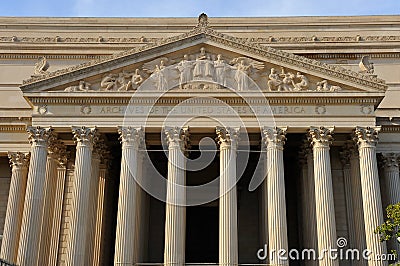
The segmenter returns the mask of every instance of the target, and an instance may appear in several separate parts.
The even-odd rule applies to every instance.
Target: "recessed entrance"
[[[216,203],[214,206],[201,206],[187,207],[186,212],[187,217],[186,244],[186,262],[191,263],[218,263],[218,207]]]

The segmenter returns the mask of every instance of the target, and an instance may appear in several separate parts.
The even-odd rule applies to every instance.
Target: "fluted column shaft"
[[[323,128],[325,127],[316,128],[312,127],[309,131],[310,140],[313,146],[314,170],[315,189],[316,209],[317,230],[318,240],[318,252],[320,257],[323,257],[320,261],[320,266],[331,265],[338,265],[338,261],[331,258],[325,251],[328,250],[336,249],[336,243],[337,239],[335,217],[333,192],[332,177],[329,151],[330,151],[331,134],[334,129]]]
[[[133,265],[134,259],[134,235],[138,232],[135,232],[135,210],[136,206],[135,202],[136,182],[138,171],[137,163],[139,150],[139,144],[143,136],[143,130],[129,127],[119,127],[120,139],[122,143],[122,151],[121,166],[119,190],[116,236],[115,247],[114,265]]]
[[[44,188],[44,192],[45,196],[43,213],[41,226],[40,241],[40,245],[38,248],[39,251],[38,265],[47,265],[49,256],[49,246],[51,234],[48,232],[52,232],[52,223],[54,203],[54,197],[56,181],[56,168],[57,164],[55,160],[54,153],[50,152],[47,157],[46,172],[46,179]]]
[[[267,167],[268,211],[268,228],[270,259],[269,264],[274,265],[288,265],[287,253],[278,256],[280,250],[288,252],[287,226],[285,192],[284,170],[283,153],[283,148],[285,140],[286,129],[282,129],[274,127],[270,128],[265,127],[263,130],[263,136],[267,149]]]
[[[262,141],[261,146],[260,163],[262,163],[262,165],[261,174],[263,179],[263,183],[261,185],[261,202],[260,206],[261,210],[261,220],[260,233],[262,233],[260,246],[262,246],[262,247],[266,244],[268,244],[268,205],[267,172],[267,155],[266,146],[264,142],[265,141]],[[268,256],[264,262],[267,263],[269,259]]]
[[[377,132],[374,128],[368,128],[357,127],[355,131],[355,140],[358,144],[360,164],[361,182],[363,203],[366,240],[367,249],[372,252],[371,259],[367,261],[369,265],[387,265],[387,261],[377,260],[376,257],[386,253],[386,246],[384,243],[380,242],[379,235],[374,233],[376,228],[383,223],[383,215],[381,197],[379,182],[376,154]]]
[[[30,153],[10,152],[8,155],[12,169],[11,181],[10,186],[3,234],[0,257],[11,263],[16,263],[17,257],[18,245],[20,233],[24,203],[25,192],[26,186]]]
[[[104,220],[106,215],[104,207],[105,203],[105,191],[106,181],[107,167],[104,163],[100,165],[99,176],[98,193],[97,206],[96,223],[95,225],[96,229],[93,250],[94,248],[93,261],[93,266],[100,266],[101,263],[103,244],[105,226],[105,222]]]
[[[90,183],[89,205],[89,209],[87,223],[87,231],[86,256],[86,261],[85,265],[93,265],[94,240],[96,229],[96,224],[97,212],[96,214],[97,206],[98,194],[99,178],[100,162],[100,158],[99,151],[95,144],[95,146],[92,158],[92,173]]]
[[[143,162],[144,152],[140,150],[138,157],[138,181],[136,184],[136,198],[135,202],[136,206],[135,223],[136,228],[135,229],[137,233],[135,236],[134,249],[135,247],[134,254],[134,263],[143,262],[144,238],[145,234],[145,218],[146,212],[145,208],[146,208],[145,204],[146,200],[146,192],[142,188],[140,184],[143,184],[144,180],[143,171]],[[144,144],[140,149],[145,149]]]
[[[229,128],[217,127],[217,133],[220,146],[220,182],[219,217],[219,265],[238,265],[238,239],[237,216],[237,193],[236,184],[237,180],[236,171],[236,164],[239,129]]]
[[[365,250],[366,248],[365,232],[364,219],[363,204],[361,184],[360,168],[360,164],[357,147],[350,147],[350,162],[351,184],[351,190],[353,207],[352,209],[354,221],[355,239],[355,243],[354,247],[359,250]],[[366,265],[368,261],[364,260],[360,260],[354,263],[360,265]]]
[[[165,235],[164,265],[184,265],[185,261],[186,210],[185,203],[186,205],[185,172],[185,158],[184,151],[186,147],[187,137],[188,131],[185,129],[176,128],[165,128],[164,131],[167,137],[168,147],[168,172],[166,206]]]
[[[384,166],[384,175],[386,187],[387,196],[389,205],[390,204],[395,204],[400,202],[400,188],[399,165],[399,160],[400,156],[399,154],[391,153],[385,153],[383,154],[382,154]]]
[[[340,153],[340,157],[342,165],[343,171],[343,176],[345,193],[346,209],[346,213],[347,221],[349,241],[348,247],[355,248],[356,244],[356,235],[353,208],[352,187],[351,183],[352,179],[351,172],[351,165],[350,163],[352,143],[345,143],[341,152]]]
[[[61,161],[60,160],[57,169],[57,180],[55,196],[54,201],[54,209],[52,230],[50,244],[49,256],[49,260],[48,265],[51,266],[56,266],[58,261],[58,255],[60,239],[61,226],[62,212],[63,208],[64,192],[65,186],[66,168],[66,164],[67,160],[66,157]]]
[[[21,266],[32,265],[37,265],[38,255],[38,250],[40,238],[42,216],[43,212],[44,196],[44,189],[46,174],[46,166],[48,142],[53,137],[51,128],[28,127],[28,131],[31,144],[31,156],[29,168],[27,184],[24,205],[23,217],[22,221],[17,260],[17,264]]]
[[[396,204],[400,202],[400,183],[399,166],[399,162],[400,154],[392,153],[383,153],[382,156],[384,169],[383,173],[384,177],[384,182],[386,189],[388,204]],[[400,246],[396,239],[391,239],[388,243],[389,250],[396,250],[396,254],[400,254]]]
[[[316,205],[315,188],[314,165],[313,153],[310,149],[306,154],[308,179],[307,182],[307,190],[308,194],[307,198],[308,204],[308,211],[309,211],[308,215],[309,237],[308,236],[309,243],[309,247],[307,247],[316,251],[316,256],[318,256],[318,237],[317,222]],[[313,259],[309,261],[309,265],[318,265],[318,261]]]
[[[87,239],[87,223],[89,208],[89,200],[92,168],[91,166],[93,146],[97,138],[96,134],[97,128],[73,127],[72,130],[77,143],[76,148],[75,165],[73,187],[72,210],[71,212],[70,233],[66,265],[70,266],[81,265],[85,265],[85,255]]]

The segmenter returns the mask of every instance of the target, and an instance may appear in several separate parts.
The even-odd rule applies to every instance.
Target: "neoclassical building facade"
[[[234,18],[209,18],[202,13],[198,18],[0,18],[0,258],[15,265],[229,265],[385,265],[393,261],[387,250],[400,250],[396,242],[381,242],[374,231],[384,220],[385,206],[400,202],[399,158],[400,154],[400,16],[342,17]]]

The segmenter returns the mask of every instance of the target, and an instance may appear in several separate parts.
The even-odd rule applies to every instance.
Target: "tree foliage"
[[[381,242],[382,241],[387,241],[393,238],[396,239],[400,237],[400,233],[399,229],[400,225],[400,202],[398,203],[393,205],[389,205],[386,209],[387,218],[385,222],[381,225],[376,228],[375,233],[379,234]]]

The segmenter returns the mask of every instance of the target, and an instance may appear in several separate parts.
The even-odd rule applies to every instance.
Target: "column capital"
[[[61,140],[57,139],[55,139],[55,140],[51,142],[48,149],[49,149],[48,155],[53,156],[53,158],[57,161],[58,165],[58,167],[63,168],[65,168],[68,160],[69,154],[69,153],[66,148],[66,145]]]
[[[332,136],[334,129],[334,127],[326,127],[320,126],[322,127],[311,127],[308,131],[308,138],[314,148],[315,147],[320,146],[325,147],[329,147],[332,142],[333,138]]]
[[[29,167],[30,153],[14,152],[13,152],[8,152],[8,156],[11,168],[12,167]]]
[[[368,147],[376,147],[376,145],[379,139],[378,136],[378,132],[380,131],[380,127],[356,127],[354,131],[354,135],[353,139],[357,144],[359,148]]]
[[[78,144],[85,145],[89,145],[92,149],[94,144],[98,139],[97,127],[88,127],[84,126],[78,127],[72,126],[73,140]]]
[[[107,165],[110,159],[111,159],[110,150],[109,152],[108,147],[105,143],[105,140],[102,138],[100,138],[95,144],[93,148],[93,154],[95,154],[100,160],[100,164],[102,164]]]
[[[189,145],[189,129],[186,127],[182,128],[178,127],[165,127],[164,129],[164,133],[166,137],[166,140],[168,144],[169,148],[178,146],[183,150],[185,150]]]
[[[298,155],[299,153],[299,162],[301,166],[307,165],[307,159],[308,155],[312,155],[312,151],[310,143],[307,139],[304,139],[301,145],[300,144],[300,149]]]
[[[26,128],[29,135],[28,140],[29,138],[29,142],[33,145],[33,144],[47,146],[48,142],[55,137],[53,132],[53,128],[51,127],[44,128],[39,126],[30,126]]]
[[[267,149],[270,148],[277,148],[282,150],[286,140],[286,136],[287,127],[282,128],[276,127],[263,127],[262,133],[262,137],[263,141],[265,144]]]
[[[399,167],[399,162],[400,154],[398,153],[382,153],[382,157],[383,167],[386,169],[396,169],[396,171]]]
[[[142,142],[144,142],[144,137],[145,139],[143,127],[133,127],[129,126],[125,127],[123,126],[119,126],[118,128],[118,132],[120,135],[119,139],[123,147],[133,147],[137,149],[139,149],[141,141]]]
[[[350,167],[350,163],[352,156],[356,153],[356,149],[353,141],[349,140],[347,141],[346,141],[344,145],[343,145],[339,154],[342,165],[345,166]]]
[[[221,147],[224,146],[229,146],[233,145],[235,149],[236,148],[237,148],[239,140],[240,127],[236,128],[231,127],[227,127],[217,126],[216,129],[217,139],[218,143]]]

